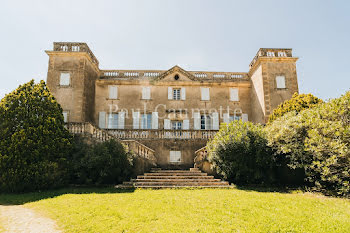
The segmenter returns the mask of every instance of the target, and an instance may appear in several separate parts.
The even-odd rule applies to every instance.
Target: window
[[[177,163],[181,162],[181,151],[170,151],[170,162],[173,163]]]
[[[286,57],[287,56],[285,52],[283,51],[279,51],[278,53],[278,57]]]
[[[118,127],[118,114],[109,114],[108,121],[108,128],[111,129],[117,129]]]
[[[231,88],[230,91],[230,100],[233,101],[239,101],[239,93],[238,88]]]
[[[211,125],[211,117],[208,115],[201,115],[201,129],[204,130],[210,130],[212,128]]]
[[[285,80],[285,76],[277,76],[276,79],[276,85],[277,89],[282,89],[286,88]]]
[[[210,97],[209,88],[201,88],[201,100],[210,100]]]
[[[174,88],[173,91],[173,100],[180,100],[181,98],[181,89],[179,88]]]
[[[173,131],[174,130],[181,130],[182,128],[182,122],[180,121],[172,121],[171,123]]]
[[[69,86],[70,84],[70,73],[66,72],[62,72],[60,75],[60,86]]]
[[[151,99],[151,92],[150,94],[151,90],[151,87],[143,87],[142,90],[142,99],[147,100]]]
[[[109,86],[109,99],[117,99],[118,94],[117,96],[117,90],[118,92],[117,86]]]
[[[275,55],[275,53],[270,51],[268,53],[267,51],[267,56],[270,57],[274,57]]]
[[[142,114],[141,121],[141,129],[151,129],[152,127],[152,114]]]
[[[67,111],[63,111],[64,122],[66,122],[64,123],[68,122],[68,112]]]
[[[240,120],[241,118],[241,116],[237,116],[231,115],[229,117],[229,122],[235,121],[236,120]]]

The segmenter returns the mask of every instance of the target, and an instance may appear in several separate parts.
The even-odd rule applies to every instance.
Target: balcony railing
[[[250,64],[249,67],[252,68],[254,64],[255,64],[259,57],[292,57],[292,49],[273,48],[261,48],[259,50],[254,58]]]
[[[208,140],[213,138],[218,131],[216,130],[162,130],[164,129],[158,130],[150,130],[136,129],[138,130],[132,129],[107,129],[110,135],[112,135],[120,139],[197,139]]]

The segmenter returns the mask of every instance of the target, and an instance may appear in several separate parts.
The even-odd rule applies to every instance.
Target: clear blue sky
[[[300,58],[297,65],[300,92],[313,94],[324,99],[338,97],[350,88],[350,1],[299,0],[285,1],[276,1],[180,0],[169,1],[165,0],[124,1],[88,1],[44,0],[18,1],[2,1],[0,9],[1,47],[0,57],[1,71],[0,97],[33,78],[38,81],[46,78],[48,57],[43,50],[51,50],[53,41],[86,41],[100,62],[100,68],[107,69],[168,69],[177,64],[188,70],[199,70],[244,72],[248,71],[248,65],[260,47],[293,48],[294,55]]]

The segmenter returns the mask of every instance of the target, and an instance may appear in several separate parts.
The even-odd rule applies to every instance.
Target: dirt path
[[[58,230],[56,223],[52,220],[48,218],[40,216],[40,215],[32,210],[19,205],[15,206],[15,205],[6,206],[0,205],[0,216],[1,222],[4,228],[6,233],[48,233],[62,233],[62,231]]]

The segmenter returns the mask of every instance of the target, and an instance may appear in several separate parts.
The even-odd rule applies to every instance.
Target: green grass
[[[75,190],[62,190],[58,192],[52,192],[18,195],[0,195],[0,202],[25,203],[25,206],[32,208],[57,221],[58,225],[67,232],[350,232],[350,199],[330,198],[308,193],[295,193],[261,192],[250,190],[228,189],[177,189],[121,191],[110,189],[77,189]]]

